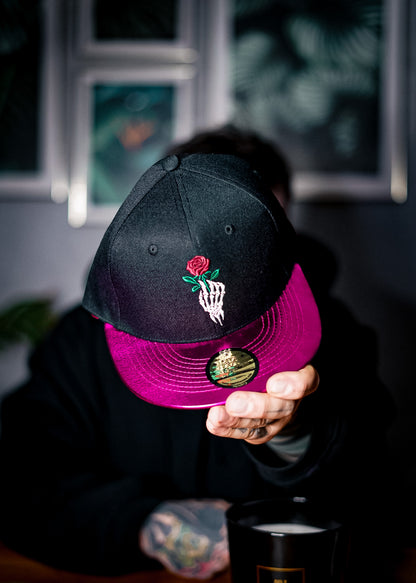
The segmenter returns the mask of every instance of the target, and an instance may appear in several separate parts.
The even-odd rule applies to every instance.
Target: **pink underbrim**
[[[139,397],[153,404],[173,408],[206,408],[224,403],[229,395],[236,390],[265,392],[267,379],[276,372],[300,369],[308,363],[318,348],[321,337],[321,323],[315,300],[300,267],[295,265],[291,278],[279,299],[264,315],[241,329],[217,340],[185,344],[169,344],[143,340],[116,329],[110,324],[104,324],[107,342],[115,365],[124,383]],[[252,381],[238,389],[215,386],[206,376],[207,364],[213,355],[227,348],[238,348],[247,350],[257,357],[259,365],[258,374]]]

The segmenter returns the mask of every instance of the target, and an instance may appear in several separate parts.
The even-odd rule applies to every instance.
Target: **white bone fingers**
[[[223,325],[224,317],[223,304],[223,300],[225,292],[225,285],[221,282],[209,280],[206,282],[211,290],[209,292],[205,284],[202,285],[199,294],[199,302],[202,307],[209,315],[212,320],[219,325]]]

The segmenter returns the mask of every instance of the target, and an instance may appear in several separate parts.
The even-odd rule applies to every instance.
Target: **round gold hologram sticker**
[[[209,361],[206,368],[206,373],[209,380],[216,385],[225,388],[238,388],[247,384],[254,379],[258,372],[259,366],[257,358],[250,352],[246,350],[238,348],[229,348],[216,353]]]

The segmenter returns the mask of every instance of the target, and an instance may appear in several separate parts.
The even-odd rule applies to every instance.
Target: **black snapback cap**
[[[281,206],[248,163],[237,157],[218,154],[194,154],[187,156],[170,156],[153,165],[140,179],[124,202],[104,235],[91,268],[83,301],[84,307],[105,323],[107,342],[117,369],[127,386],[138,396],[155,404],[173,407],[207,407],[225,402],[228,395],[235,389],[264,391],[267,378],[276,371],[300,368],[313,356],[320,342],[320,319],[312,293],[294,256],[296,235]]]

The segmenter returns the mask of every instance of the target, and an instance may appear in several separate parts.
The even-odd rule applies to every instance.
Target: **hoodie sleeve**
[[[335,504],[342,502],[345,508],[358,508],[357,500],[364,500],[362,492],[370,492],[375,503],[380,502],[388,490],[389,482],[387,469],[389,465],[388,430],[395,416],[396,408],[390,393],[380,380],[378,374],[377,342],[373,331],[357,322],[343,304],[335,300],[328,300],[321,309],[322,328],[323,332],[321,345],[312,363],[320,374],[320,385],[315,393],[304,398],[297,412],[296,423],[299,439],[308,435],[305,449],[291,460],[279,455],[278,443],[275,448],[266,444],[261,446],[247,445],[248,454],[254,460],[263,479],[272,484],[278,485],[297,495],[324,499],[328,503],[332,499]],[[291,438],[296,440],[296,432]]]

